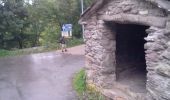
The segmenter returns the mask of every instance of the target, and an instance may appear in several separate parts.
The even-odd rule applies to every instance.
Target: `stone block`
[[[142,10],[138,12],[140,13],[138,14],[143,15],[147,15],[149,13],[148,10]]]
[[[150,49],[152,45],[153,47],[154,43],[152,42],[147,42],[144,46],[144,47],[146,50]],[[145,52],[148,53],[147,51]]]
[[[92,70],[86,70],[86,74],[89,79],[92,80],[92,79],[95,75],[95,72]]]
[[[111,88],[113,86],[114,82],[116,79],[116,75],[114,74],[108,74],[106,75],[100,76],[100,78],[99,78],[101,82],[101,86],[106,89]]]
[[[137,14],[138,12],[138,10],[134,9],[132,9],[131,12],[133,14]]]
[[[157,59],[161,56],[159,55],[155,52],[153,50],[153,52],[149,54],[146,56],[147,60],[150,59],[150,62],[159,62],[159,59]]]
[[[130,12],[132,8],[130,7],[132,6],[124,6],[123,8],[122,6],[123,12]]]
[[[113,54],[107,53],[109,54],[105,54],[104,53],[103,58],[102,66],[107,69],[108,68],[109,69],[111,68],[116,69],[114,68],[115,66],[115,60],[114,56],[111,55]]]
[[[166,28],[170,30],[170,17],[169,20],[167,23]]]
[[[158,68],[156,70],[158,74],[165,77],[169,77],[170,79],[170,65],[169,65],[162,63],[163,64],[159,64]]]
[[[107,39],[103,39],[102,38],[101,43],[102,46],[106,46],[110,44],[110,40],[106,38]]]
[[[105,45],[102,46],[107,50],[113,51],[114,50],[116,46],[116,42],[114,41],[109,41],[111,42]]]
[[[170,98],[170,94],[169,96],[170,92],[169,85],[170,81],[169,79],[159,74],[155,73],[153,75],[149,75],[148,78],[147,85],[147,89],[151,95],[154,100],[169,100]]]
[[[170,40],[167,44],[167,46],[170,47]],[[170,52],[169,50],[168,52]],[[170,49],[170,48],[169,48],[169,49]]]
[[[165,59],[170,60],[170,52],[166,51],[161,55],[165,58]]]
[[[147,48],[147,47],[145,48],[152,50],[154,52],[162,51],[166,49],[166,47],[160,43],[158,41],[157,43],[155,42],[154,44],[150,45],[151,46]]]
[[[95,62],[95,59],[92,57],[86,55],[86,60],[89,62]]]
[[[103,24],[106,23],[102,20],[98,20],[98,24]]]

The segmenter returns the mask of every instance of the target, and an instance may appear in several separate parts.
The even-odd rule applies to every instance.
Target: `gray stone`
[[[102,63],[102,67],[103,65],[106,69],[111,67],[112,68],[114,69],[115,62],[114,61],[114,57],[110,54],[105,54],[103,58],[104,58]]]
[[[135,9],[134,9],[132,10],[131,11],[132,14],[137,14],[139,12]]]
[[[157,73],[161,75],[162,76],[164,76],[170,78],[170,69],[163,67],[162,68],[158,68],[157,71]]]
[[[162,63],[160,64],[159,64],[156,70],[158,74],[162,75],[160,76],[169,77],[170,79],[170,65],[169,65]]]
[[[168,47],[170,47],[170,40],[167,44]],[[169,50],[168,52],[170,52]]]
[[[132,9],[131,6],[126,6],[122,8],[123,10],[123,12],[128,12]]]
[[[147,15],[149,13],[148,10],[142,10],[144,11],[139,11],[139,14],[142,15]]]
[[[165,51],[162,55],[164,58],[170,60],[170,52],[169,51]]]
[[[111,88],[116,88],[116,90],[120,90],[117,94],[122,94],[130,100],[144,100],[146,96],[146,100],[170,100],[170,40],[170,19],[167,12],[165,10],[167,9],[161,8],[153,3],[149,3],[144,0],[97,0],[87,11],[81,18],[80,20],[86,23],[85,28],[86,52],[86,59],[87,81],[105,89],[106,88],[113,89]],[[132,64],[130,57],[126,64],[119,62],[123,65],[122,69],[117,65],[119,57],[116,53],[118,49],[119,44],[116,44],[117,40],[117,26],[114,22],[121,24],[135,24],[140,25],[151,26],[145,31],[149,34],[145,38],[146,42],[144,46],[145,50],[146,70],[148,71],[147,75],[146,90],[148,90],[144,93],[140,93],[136,92],[132,93],[127,91],[131,91],[131,89],[123,87],[117,86],[120,85],[116,80],[119,76],[119,74],[125,70],[128,71],[132,70],[131,66],[140,66],[140,63]],[[158,0],[146,0],[151,2],[164,1]],[[137,54],[126,54],[129,56],[134,56]],[[136,74],[131,73],[130,72],[131,76],[136,76]],[[126,57],[126,55],[123,56],[119,58],[122,59]],[[134,95],[140,95],[138,96],[144,98],[139,98]],[[126,52],[126,50],[123,51],[122,54]],[[116,91],[112,90],[112,92],[118,92]],[[134,84],[132,88],[135,88]],[[168,2],[168,0],[163,0]],[[119,81],[124,81],[123,79]],[[121,91],[125,89],[126,91]],[[127,43],[125,43],[126,47]],[[124,45],[120,45],[123,47]],[[130,80],[130,76],[128,79]],[[142,82],[138,83],[141,84]],[[112,84],[117,83],[119,84]]]

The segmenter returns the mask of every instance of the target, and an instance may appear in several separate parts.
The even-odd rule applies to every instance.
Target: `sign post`
[[[85,1],[81,0],[81,12],[82,10],[81,14],[85,13],[84,12],[84,2]],[[83,40],[84,38],[84,32],[85,28],[84,30],[84,25],[82,25],[82,30]]]
[[[62,36],[66,37],[67,38],[71,38],[72,36],[72,24],[63,24],[62,29]]]

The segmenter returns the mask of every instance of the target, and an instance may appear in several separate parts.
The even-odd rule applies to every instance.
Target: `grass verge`
[[[83,68],[80,72],[76,73],[76,74],[73,80],[73,84],[74,88],[77,92],[79,96],[83,95],[86,90],[86,78],[85,71]]]
[[[60,49],[60,45],[57,43],[51,43],[51,44],[47,46],[37,47],[36,47],[25,49],[10,50],[6,50],[0,49],[0,57],[17,56],[18,55],[26,55],[30,54],[39,53],[45,52],[52,51]],[[83,42],[84,44],[83,39],[79,39],[73,38],[74,39],[69,39],[68,42],[68,47],[71,47],[83,44]]]
[[[95,90],[96,89],[89,89],[86,83],[86,77],[85,70],[84,69],[80,70],[77,74],[76,72],[74,79],[73,80],[73,86],[77,93],[79,98],[79,100],[105,100],[105,98],[100,92]]]

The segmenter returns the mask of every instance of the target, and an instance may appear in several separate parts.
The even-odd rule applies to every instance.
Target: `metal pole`
[[[85,1],[81,0],[81,10],[82,10],[81,14],[85,13],[84,12],[84,2]],[[83,39],[84,37],[84,25],[82,25]]]
[[[81,5],[82,15],[84,11],[84,4],[83,0],[81,0]]]

